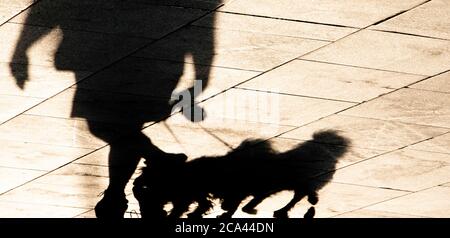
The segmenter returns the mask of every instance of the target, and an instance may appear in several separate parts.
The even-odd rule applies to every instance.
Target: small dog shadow
[[[222,208],[225,212],[219,217],[230,218],[235,213],[241,203],[249,196],[254,196],[241,210],[252,215],[257,213],[256,207],[265,199],[278,192],[286,190],[294,190],[294,196],[284,207],[274,212],[274,217],[281,218],[288,218],[288,213],[302,198],[307,197],[308,202],[313,205],[317,204],[319,200],[318,191],[332,179],[338,159],[346,153],[350,142],[347,138],[339,135],[336,130],[318,131],[313,135],[313,139],[299,144],[291,150],[281,153],[275,152],[268,141],[256,139],[244,141],[235,149],[223,156],[202,157],[183,163],[153,166],[151,165],[144,168],[141,175],[134,181],[133,193],[139,202],[142,218],[179,218],[188,211],[191,204],[195,203],[199,205],[187,216],[191,218],[199,218],[206,214],[213,206],[212,199],[220,199]],[[312,218],[316,214],[313,206],[305,213],[304,218]],[[170,201],[173,206],[169,214],[164,208]],[[322,142],[336,144],[336,146],[331,146]]]

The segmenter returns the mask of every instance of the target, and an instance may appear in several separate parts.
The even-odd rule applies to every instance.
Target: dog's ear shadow
[[[311,141],[317,142],[321,142],[330,144],[346,146],[350,146],[350,142],[351,143],[349,139],[341,135],[341,132],[337,130],[320,130],[322,131],[318,131],[313,134],[313,140]]]

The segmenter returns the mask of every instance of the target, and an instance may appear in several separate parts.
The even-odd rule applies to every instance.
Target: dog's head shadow
[[[169,164],[161,166],[149,166],[143,169],[142,175],[135,180],[134,193],[139,202],[142,217],[169,217],[176,218],[186,214],[190,217],[201,217],[209,213],[215,205],[212,201],[220,201],[220,207],[224,212],[219,216],[227,218],[232,216],[240,206],[244,204],[242,211],[251,214],[258,214],[258,205],[271,196],[282,191],[289,190],[294,192],[294,197],[286,206],[274,212],[274,217],[288,217],[288,213],[302,198],[307,197],[310,204],[314,205],[318,203],[319,197],[317,192],[332,179],[338,160],[346,154],[351,141],[333,130],[315,132],[311,140],[300,142],[292,148],[282,152],[276,151],[268,140],[250,139],[244,141],[236,148],[225,155],[213,157],[202,157],[191,160],[183,164]],[[313,206],[305,215],[305,217],[313,217],[315,212]],[[172,204],[172,209],[163,209],[166,204]],[[249,202],[248,197],[252,197]],[[196,202],[197,206],[193,206]]]

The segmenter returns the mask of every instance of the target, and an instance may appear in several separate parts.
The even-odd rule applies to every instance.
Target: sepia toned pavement
[[[32,9],[48,4],[49,0],[0,0],[0,217],[41,217],[86,218],[95,217],[93,209],[108,184],[108,144],[90,133],[85,119],[71,116],[75,92],[107,98],[117,103],[155,98],[139,79],[121,82],[110,79],[131,71],[145,72],[150,78],[163,75],[169,80],[177,75],[173,68],[184,69],[176,90],[188,88],[196,77],[196,71],[209,68],[209,82],[197,99],[207,114],[203,122],[193,123],[176,111],[167,120],[145,124],[143,131],[159,148],[171,153],[185,153],[191,160],[203,156],[223,155],[248,138],[268,139],[279,152],[286,151],[312,138],[313,132],[329,129],[336,130],[351,141],[348,151],[337,163],[332,180],[320,190],[315,217],[450,217],[450,0],[340,0],[255,0],[131,1],[134,5],[120,9],[127,18],[117,22],[108,22],[94,14],[86,14],[86,19],[73,18],[69,10],[80,10],[60,5],[61,20],[68,29],[61,29],[44,20],[26,21]],[[54,56],[62,39],[62,31],[65,37],[71,37],[75,56],[82,50],[97,52],[105,57],[87,60],[80,58],[75,71],[56,69]],[[238,210],[234,217],[272,217],[274,211],[284,206],[293,196],[292,191],[283,191],[265,199],[257,208],[259,213],[251,215]],[[28,51],[28,62],[13,57],[19,36],[24,26],[34,32],[47,32]],[[23,89],[17,87],[9,64],[28,65],[29,80]],[[203,49],[208,33],[214,36],[214,52],[205,50],[181,58],[177,54],[177,49],[188,46]],[[131,192],[132,180],[126,190],[129,207],[125,217],[139,218],[139,207]],[[311,205],[304,199],[289,212],[290,217],[302,217]],[[110,126],[120,122],[105,109],[106,116],[94,118],[99,125]],[[207,217],[215,217],[221,213],[217,206]],[[146,17],[151,23],[141,22],[141,15]],[[330,148],[340,146],[323,141]],[[96,40],[99,44],[85,44]],[[164,87],[156,84],[151,87]]]

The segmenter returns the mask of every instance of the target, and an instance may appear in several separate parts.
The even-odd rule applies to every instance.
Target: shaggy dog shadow
[[[274,217],[288,217],[288,213],[302,198],[307,197],[310,204],[316,205],[319,199],[317,192],[332,179],[337,161],[341,157],[345,154],[350,143],[348,139],[331,130],[315,132],[312,140],[301,143],[291,150],[280,153],[275,152],[268,141],[258,140],[246,140],[238,147],[224,156],[210,157],[201,157],[184,163],[147,166],[135,181],[133,191],[135,196],[139,202],[142,218],[178,218],[188,211],[190,205],[195,202],[199,205],[187,217],[201,217],[213,207],[211,199],[221,199],[221,208],[226,211],[219,217],[229,218],[233,215],[243,200],[250,196],[254,197],[241,209],[245,212],[255,214],[257,205],[273,194],[286,190],[294,190],[294,196],[290,202],[282,208],[274,212]],[[315,210],[312,206],[304,216],[310,218],[314,216]],[[162,208],[171,201],[173,207],[169,214]],[[338,146],[330,146],[321,142],[331,143]]]

